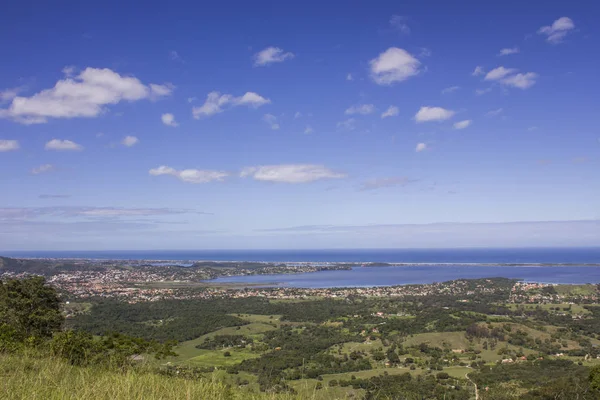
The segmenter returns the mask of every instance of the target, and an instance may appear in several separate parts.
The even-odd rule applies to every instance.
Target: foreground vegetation
[[[306,299],[302,301],[274,301],[258,297],[240,299],[166,300],[131,304],[114,300],[62,305],[57,292],[38,277],[0,281],[0,398],[167,399],[171,398],[262,399],[414,399],[465,400],[600,399],[600,309],[589,293],[598,287],[575,288],[572,297],[564,286],[557,288],[563,293],[559,299],[554,287],[520,289],[515,280],[501,279],[462,280],[444,283],[445,291],[395,298],[355,296],[335,299]],[[541,299],[543,304],[518,303],[519,299]]]
[[[54,399],[58,400],[77,399],[102,400],[123,400],[138,399],[142,400],[187,399],[213,399],[217,400],[250,399],[292,399],[292,396],[276,396],[250,392],[229,387],[217,379],[191,380],[162,375],[144,368],[130,368],[124,371],[93,367],[82,367],[74,366],[60,358],[50,357],[42,357],[38,354],[29,356],[17,355],[0,355],[0,399],[34,399],[45,400]]]

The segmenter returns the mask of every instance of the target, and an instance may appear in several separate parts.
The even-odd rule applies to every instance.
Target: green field
[[[242,335],[254,338],[260,337],[262,333],[279,328],[281,324],[279,315],[232,314],[250,323],[237,327],[227,327],[214,331],[195,339],[181,343],[174,350],[178,355],[169,361],[176,363],[188,362],[196,366],[213,366],[217,367],[235,364],[249,358],[259,357],[259,353],[252,353],[248,350],[243,349],[228,349],[232,355],[228,360],[222,360],[226,357],[219,353],[215,353],[215,359],[212,363],[206,352],[210,350],[197,349],[196,346],[202,344],[206,338],[211,338],[217,335]]]
[[[255,358],[261,355],[244,349],[233,349],[211,350],[196,349],[198,353],[193,357],[185,360],[186,363],[193,366],[202,367],[225,367],[237,364],[247,359]],[[226,352],[229,352],[230,356],[225,356]]]
[[[590,295],[596,292],[597,288],[597,285],[589,284],[583,284],[581,285],[558,285],[554,286],[555,291],[560,294],[583,295]]]
[[[590,311],[586,309],[581,305],[564,303],[559,303],[557,304],[507,304],[504,305],[512,310],[517,310],[522,308],[526,310],[534,310],[538,308],[551,312],[562,313],[566,313],[570,315],[581,315],[590,314]],[[560,310],[558,311],[552,310],[559,306]]]

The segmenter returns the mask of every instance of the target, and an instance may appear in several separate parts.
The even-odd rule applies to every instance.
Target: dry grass
[[[261,393],[255,393],[239,388],[230,388],[216,379],[188,380],[166,376],[143,370],[130,370],[120,373],[92,367],[85,368],[72,366],[58,359],[21,355],[0,355],[0,398],[9,400],[18,399],[37,400],[67,400],[74,399],[97,400],[128,400],[137,399],[141,400],[198,399],[225,400],[249,399],[264,400],[291,400],[299,397],[284,395],[272,395]]]

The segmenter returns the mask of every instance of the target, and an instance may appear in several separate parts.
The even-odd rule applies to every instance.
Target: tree
[[[595,390],[600,393],[600,366],[596,366],[591,369],[589,376],[590,386]]]
[[[28,338],[49,338],[55,332],[60,330],[64,319],[60,310],[60,301],[54,288],[47,286],[43,277],[32,277],[24,279],[11,279],[4,281],[0,281],[0,319],[2,325],[7,325],[12,328],[21,340]]]

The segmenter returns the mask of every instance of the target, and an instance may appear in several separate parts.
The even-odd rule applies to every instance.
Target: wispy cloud
[[[19,142],[16,140],[0,140],[0,152],[17,151],[20,147]]]
[[[275,115],[269,114],[265,114],[263,117],[263,121],[267,123],[271,128],[273,130],[277,130],[281,127],[280,126]]]
[[[548,43],[556,44],[561,43],[567,34],[568,34],[576,27],[572,19],[568,17],[561,17],[553,22],[553,24],[549,26],[544,26],[539,29],[538,32],[540,34],[546,35]]]
[[[131,147],[139,143],[139,139],[137,137],[133,136],[126,136],[122,141],[121,143],[122,145],[127,147]]]
[[[352,106],[345,110],[345,114],[348,115],[352,115],[356,114],[365,115],[373,113],[375,110],[375,106],[372,104],[361,104],[363,105],[358,105]]]
[[[266,66],[273,63],[279,63],[284,61],[290,59],[294,58],[294,54],[290,52],[284,52],[284,50],[280,48],[274,47],[268,47],[259,52],[254,55],[254,66]]]
[[[215,181],[222,181],[231,174],[224,171],[208,170],[191,169],[177,170],[171,167],[163,165],[149,170],[149,174],[155,176],[167,175],[175,177],[184,182],[196,184],[207,183]]]
[[[433,121],[443,121],[448,119],[452,117],[455,113],[454,111],[445,109],[440,107],[434,107],[424,106],[419,109],[414,118],[416,122],[419,123]]]
[[[201,117],[208,117],[224,111],[224,107],[246,106],[255,109],[264,105],[271,103],[270,99],[265,98],[254,92],[246,92],[243,96],[235,97],[229,94],[224,94],[214,91],[207,95],[207,98],[202,106],[194,107],[192,110],[193,117],[197,119]]]
[[[550,246],[594,245],[600,238],[600,220],[573,220],[571,221],[535,221],[464,223],[451,222],[424,224],[383,224],[361,225],[309,225],[262,229],[256,229],[257,232],[294,235],[320,235],[322,240],[332,234],[336,234],[336,238],[343,237],[347,240],[360,237],[360,243],[366,246],[377,247],[377,242],[381,246],[412,248],[419,247],[433,248],[474,246],[479,247],[523,247],[535,245]]]
[[[504,78],[504,77],[517,71],[516,69],[512,68],[506,68],[502,66],[501,66],[492,70],[487,73],[484,79],[488,81],[493,80],[498,80]]]
[[[481,66],[477,66],[474,70],[471,75],[476,76],[484,75],[485,73],[485,71],[483,67]]]
[[[520,52],[520,50],[518,47],[514,47],[512,48],[505,48],[501,49],[498,55],[499,56],[504,56],[509,55],[516,54]]]
[[[404,16],[397,15],[393,15],[390,19],[389,23],[392,29],[403,34],[407,35],[411,32],[410,28],[407,24],[408,18]]]
[[[351,131],[355,129],[355,125],[356,121],[354,118],[350,118],[343,121],[338,122],[337,124],[337,128],[340,129],[348,131]]]
[[[416,181],[416,180],[401,176],[399,177],[375,178],[362,183],[359,189],[361,191],[366,191],[397,186],[405,186]]]
[[[460,121],[453,124],[454,129],[459,130],[464,129],[470,126],[472,122],[471,120],[462,120],[464,121]]]
[[[382,119],[385,118],[397,116],[399,115],[399,108],[395,106],[389,106],[387,110],[382,113],[381,116]]]
[[[132,208],[110,207],[69,206],[61,206],[59,207],[20,207],[0,208],[0,221],[13,220],[33,220],[48,217],[71,218],[99,218],[134,217],[141,217],[167,215],[193,213],[197,211],[165,208]],[[61,195],[41,195],[40,198],[64,198],[69,196]]]
[[[72,141],[68,140],[53,139],[46,143],[45,148],[46,150],[61,151],[79,151],[83,150],[83,146]]]
[[[44,173],[52,171],[55,169],[54,165],[50,164],[44,164],[42,165],[41,165],[32,169],[31,172],[31,173],[35,175]]]
[[[441,91],[442,94],[449,94],[454,92],[460,89],[460,87],[458,86],[451,86],[446,88]]]
[[[484,114],[488,117],[493,117],[499,115],[504,112],[503,108],[499,108],[497,109],[491,110],[485,113],[487,114]]]
[[[340,179],[348,176],[344,173],[334,171],[322,165],[306,164],[283,164],[279,165],[271,165],[248,167],[244,168],[240,173],[240,177],[245,178],[250,177],[256,180],[261,181],[284,183],[307,183],[325,179]]]

